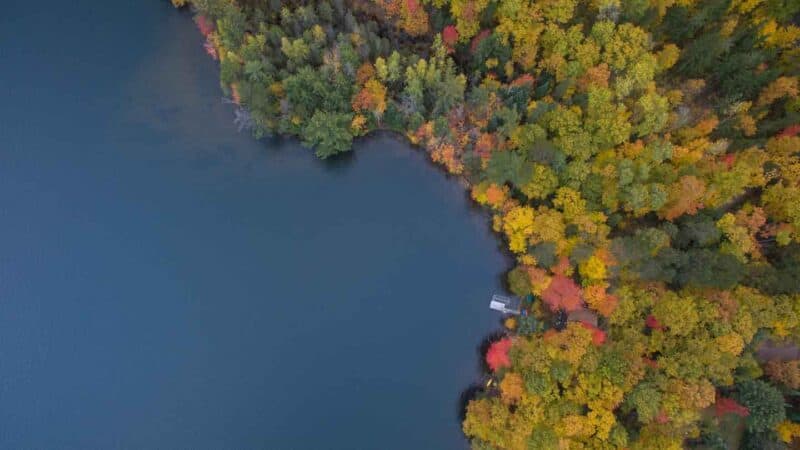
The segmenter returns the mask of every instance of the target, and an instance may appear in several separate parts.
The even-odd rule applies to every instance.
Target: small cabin
[[[519,299],[515,297],[508,297],[495,294],[492,298],[490,302],[490,309],[501,312],[505,314],[514,314],[518,315],[521,311],[521,303]]]

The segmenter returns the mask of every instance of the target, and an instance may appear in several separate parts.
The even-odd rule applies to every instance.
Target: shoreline
[[[687,36],[628,18],[609,20],[604,11],[556,9],[541,14],[538,4],[528,5],[534,21],[545,29],[542,42],[509,24],[519,17],[500,7],[472,25],[457,1],[423,5],[414,0],[364,5],[354,0],[331,7],[326,2],[261,11],[252,19],[234,3],[215,12],[203,11],[195,18],[210,56],[219,60],[221,86],[257,135],[266,131],[297,138],[323,160],[350,151],[359,139],[390,134],[399,145],[419,147],[469,194],[469,204],[489,213],[493,238],[504,237],[512,265],[502,286],[524,302],[520,316],[504,316],[502,336],[481,349],[482,373],[498,383],[474,390],[463,418],[463,430],[475,448],[510,449],[573,445],[618,448],[676,447],[721,436],[721,407],[756,408],[756,397],[770,403],[769,425],[754,428],[750,419],[745,437],[760,439],[780,425],[793,429],[778,401],[782,380],[773,367],[767,378],[755,362],[742,374],[761,338],[800,336],[800,319],[778,317],[800,304],[800,291],[791,282],[800,263],[793,246],[800,245],[800,226],[783,199],[800,203],[787,189],[797,184],[791,147],[800,144],[800,127],[789,126],[776,135],[773,129],[800,113],[798,77],[771,75],[758,78],[734,125],[724,96],[739,91],[725,79],[725,67],[708,66],[698,74],[691,73],[693,36],[715,37],[696,30]],[[380,27],[358,15],[385,7]],[[733,29],[748,20],[748,12],[728,12]],[[394,27],[405,37],[394,44],[379,32]],[[749,310],[753,298],[769,303],[767,315]],[[431,40],[430,52],[415,52],[414,37]],[[789,50],[800,34],[769,45]],[[711,425],[700,419],[712,408],[719,410]],[[768,162],[785,170],[776,174],[764,173]],[[695,14],[668,5],[670,14]],[[727,437],[737,440],[744,428],[740,426]],[[702,76],[721,79],[707,85]],[[538,408],[560,412],[544,416]],[[696,398],[680,398],[690,390]],[[707,312],[720,307],[719,317]]]

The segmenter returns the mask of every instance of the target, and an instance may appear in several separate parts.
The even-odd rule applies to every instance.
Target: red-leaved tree
[[[740,404],[734,400],[730,398],[722,397],[717,397],[716,401],[714,406],[717,417],[720,417],[727,413],[731,413],[737,415],[741,417],[746,417],[750,414],[748,408]]]
[[[663,330],[663,327],[664,328],[656,318],[651,314],[652,315],[648,315],[645,321],[646,326],[652,329]]]
[[[457,42],[459,37],[459,34],[455,26],[449,25],[443,29],[442,34],[442,40],[444,44],[448,47],[452,48]]]
[[[218,55],[216,49],[212,43],[208,41],[207,40],[204,44],[204,48],[206,52],[213,60],[217,60],[218,59]]]
[[[556,275],[552,280],[550,284],[542,294],[543,301],[549,306],[552,311],[557,311],[560,309],[570,312],[580,309],[582,307],[581,290],[573,280],[563,275]]]
[[[783,130],[780,134],[777,135],[780,137],[792,137],[797,135],[800,134],[800,124],[796,124],[788,127]]]
[[[477,50],[477,48],[481,41],[491,35],[491,31],[487,29],[483,30],[472,39],[470,46],[470,51],[474,54]]]
[[[526,73],[521,75],[512,81],[510,84],[513,87],[518,87],[527,85],[531,85],[535,82],[535,78],[530,74]]]
[[[504,367],[509,367],[512,365],[507,352],[511,349],[512,341],[508,338],[503,338],[491,344],[487,352],[485,357],[487,364],[492,371],[496,371]]]
[[[203,15],[199,15],[196,19],[196,23],[200,31],[204,37],[208,37],[209,34],[214,31],[214,26],[213,22]]]
[[[599,328],[593,325],[583,322],[579,322],[582,326],[592,332],[592,341],[593,345],[598,346],[602,345],[605,341],[607,336],[605,332]]]

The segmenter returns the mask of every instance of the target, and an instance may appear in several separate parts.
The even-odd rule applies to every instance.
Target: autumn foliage
[[[800,67],[800,26],[796,24],[800,3],[788,1],[388,0],[257,2],[238,0],[197,0],[191,3],[207,54],[219,61],[221,84],[257,137],[275,133],[295,135],[324,159],[350,150],[354,138],[382,129],[401,134],[461,183],[490,216],[492,229],[503,237],[515,265],[508,273],[509,290],[525,300],[525,313],[506,322],[509,336],[491,344],[485,357],[496,384],[469,403],[463,429],[475,448],[504,450],[565,448],[672,449],[713,441],[726,420],[747,422],[745,439],[792,439],[799,428],[784,418],[783,392],[800,387],[800,369],[796,361],[757,362],[754,341],[766,337],[777,342],[800,342]]]
[[[490,344],[485,357],[487,364],[492,371],[497,371],[502,368],[506,368],[511,366],[511,362],[509,358],[508,353],[512,345],[512,340],[508,338],[504,338]]]
[[[588,306],[598,312],[605,317],[609,317],[615,310],[619,301],[617,297],[606,292],[606,288],[602,285],[598,284],[594,284],[583,289],[583,296]]]
[[[457,29],[454,26],[450,25],[444,28],[442,32],[442,39],[444,44],[451,48],[457,44],[459,36]]]
[[[787,127],[777,136],[782,137],[790,137],[797,136],[800,132],[800,124],[796,124]]]
[[[734,400],[726,397],[718,397],[714,405],[715,414],[719,417],[721,417],[726,414],[733,414],[742,417],[747,417],[749,414],[749,410],[745,407]]]
[[[491,30],[483,30],[475,36],[472,40],[470,44],[470,51],[474,54],[477,50],[479,44],[491,34]]]
[[[649,328],[657,330],[663,330],[664,328],[656,318],[656,317],[651,314],[646,317],[645,322],[646,326]]]
[[[800,389],[800,360],[790,360],[788,361],[772,360],[765,365],[765,371],[769,378],[780,384],[784,385],[792,389]]]
[[[213,22],[209,18],[204,15],[198,15],[195,20],[198,28],[203,36],[207,37],[213,32],[215,28]]]
[[[599,346],[605,343],[607,335],[604,331],[593,325],[581,322],[581,326],[582,326],[592,332],[592,342],[594,346]]]
[[[365,82],[364,86],[354,97],[352,101],[352,106],[355,111],[371,111],[378,119],[382,116],[386,108],[386,88],[377,80],[372,78]]]
[[[556,275],[542,294],[542,299],[549,307],[553,311],[562,310],[569,312],[577,310],[582,307],[581,290],[573,280],[563,275]]]

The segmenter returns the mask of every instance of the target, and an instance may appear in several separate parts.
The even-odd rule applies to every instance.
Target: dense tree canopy
[[[765,357],[760,350],[774,345],[793,346],[800,340],[800,40],[800,2],[782,0],[311,0],[172,0],[178,6],[191,3],[209,55],[219,59],[223,91],[249,115],[247,123],[256,135],[275,132],[297,135],[323,159],[350,149],[353,138],[381,128],[398,131],[470,186],[472,198],[492,212],[492,228],[504,237],[517,264],[509,273],[509,290],[527,300],[515,331],[489,347],[486,359],[496,383],[470,401],[463,428],[476,449],[628,448],[632,449],[721,448],[739,441],[744,448],[780,448],[800,433],[792,392],[800,383],[796,361]]]

